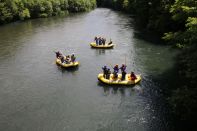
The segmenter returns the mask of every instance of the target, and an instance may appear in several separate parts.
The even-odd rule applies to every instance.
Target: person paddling
[[[118,69],[120,69],[122,73],[122,77],[121,80],[125,80],[126,72],[126,65],[125,64],[121,64],[123,65]]]
[[[124,64],[122,64],[122,67],[121,65],[120,69],[123,73],[125,71],[127,66]]]
[[[115,80],[118,76],[119,68],[117,64],[116,64],[113,69],[114,69],[114,72],[113,72]]]

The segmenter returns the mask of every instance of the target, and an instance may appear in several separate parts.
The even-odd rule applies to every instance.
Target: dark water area
[[[58,17],[30,20],[23,22],[17,22],[5,25],[0,27],[0,129],[2,131],[96,131],[161,131],[172,130],[173,128],[165,96],[163,92],[162,88],[169,85],[168,80],[163,74],[169,70],[174,66],[174,57],[176,53],[173,48],[152,42],[135,35],[140,33],[132,23],[133,19],[129,16],[122,13],[103,8],[99,8],[87,13],[73,14],[66,17]],[[120,65],[125,62],[127,66],[127,72],[133,71],[137,74],[142,74],[142,81],[137,85],[130,87],[105,85],[97,81],[97,75],[102,71],[101,67],[105,65],[110,67],[116,64]],[[78,68],[70,70],[66,70],[59,67],[55,64],[55,56],[54,51],[59,50],[65,54],[75,53],[80,64]],[[116,45],[113,49],[107,50],[90,48],[89,43],[92,42],[95,36],[101,36],[106,37],[108,41],[111,38]]]

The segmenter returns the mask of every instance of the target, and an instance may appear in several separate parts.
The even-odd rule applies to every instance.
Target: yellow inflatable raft
[[[73,62],[68,63],[70,64],[62,63],[60,59],[57,58],[56,61],[57,64],[65,68],[72,67],[77,67],[79,65],[79,61],[78,63],[77,61],[73,63]]]
[[[90,43],[90,46],[94,48],[113,48],[114,46],[114,44],[107,45],[109,44],[101,45],[97,45],[95,44],[97,43],[94,42]]]
[[[135,80],[131,80],[130,75],[131,74],[126,74],[125,80],[122,81],[121,78],[122,75],[120,74],[118,74],[118,78],[117,79],[113,79],[113,74],[110,75],[110,79],[106,79],[103,77],[103,73],[100,73],[98,76],[98,80],[99,80],[104,83],[112,85],[133,85],[139,83],[141,79],[141,76],[140,75],[136,75],[137,79]]]

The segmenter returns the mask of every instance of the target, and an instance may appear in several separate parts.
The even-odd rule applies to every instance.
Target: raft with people
[[[94,42],[90,43],[90,46],[94,48],[105,48],[103,49],[108,48],[113,48],[114,46],[114,44],[109,44],[111,45],[107,44],[103,45],[98,45]]]
[[[112,85],[133,85],[139,83],[141,80],[141,75],[135,75],[134,71],[129,74],[126,73],[126,66],[127,65],[123,64],[122,65],[119,69],[118,65],[115,65],[113,68],[114,70],[112,74],[110,70],[107,66],[102,67],[103,71],[103,73],[98,74],[98,80],[104,83]],[[120,68],[121,72],[121,74],[118,73]]]
[[[114,47],[114,43],[113,45],[111,38],[110,40],[107,44],[106,41],[106,39],[104,38],[99,37],[95,37],[94,41],[96,42],[91,42],[90,45],[91,47],[96,48],[105,48],[103,49],[108,48],[113,48]]]
[[[118,78],[114,78],[114,75],[112,74],[111,73],[109,79],[106,79],[103,74],[104,73],[100,73],[99,75],[98,73],[98,80],[99,80],[104,83],[112,85],[133,85],[139,83],[141,80],[141,75],[136,75],[136,79],[133,80],[130,76],[132,74],[126,74],[125,80],[121,80],[122,76],[122,74],[118,74]]]
[[[76,60],[76,58],[74,54],[73,53],[70,57],[70,55],[65,56],[61,55],[63,54],[61,53],[59,51],[54,53],[56,53],[56,64],[60,65],[62,67],[66,68],[73,67],[77,67],[79,64],[79,62],[74,60]]]
[[[72,67],[76,67],[80,64],[79,63],[78,61],[74,62],[66,63],[62,63],[60,59],[57,58],[56,61],[57,64],[65,68]]]

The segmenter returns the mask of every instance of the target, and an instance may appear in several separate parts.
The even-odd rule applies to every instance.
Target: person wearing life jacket
[[[106,41],[105,37],[104,39],[103,37],[103,45],[105,45]]]
[[[114,72],[113,72],[115,80],[118,76],[119,68],[117,64],[116,64],[113,69],[114,69]]]
[[[121,71],[121,72],[125,72],[127,66],[125,64],[121,64],[123,65],[119,68]]]
[[[108,67],[107,72],[106,79],[110,79],[111,72],[109,68]]]
[[[123,72],[122,70],[122,75],[121,80],[125,80],[126,74],[127,74],[125,70]]]
[[[107,66],[103,66],[105,67],[102,67],[103,71],[103,77],[106,78],[107,74]]]
[[[118,73],[117,72],[113,72],[113,78],[116,79],[118,78]]]
[[[135,74],[133,73],[135,72],[131,72],[130,76],[131,78],[131,80],[136,80],[137,78]]]
[[[96,36],[94,40],[95,40],[97,46],[99,43],[99,38]]]
[[[63,55],[58,51],[54,53],[56,53],[56,58],[58,58]]]
[[[100,36],[98,39],[98,44],[101,45],[102,45],[102,38]]]
[[[114,69],[114,72],[118,73],[119,72],[119,68],[117,64],[116,64],[113,69]]]
[[[70,56],[68,56],[70,55],[66,56],[66,61],[65,59],[66,64],[69,64],[70,62]]]
[[[62,55],[58,57],[60,58],[62,64],[65,62],[64,57]]]
[[[71,62],[74,63],[76,59],[75,55],[73,53],[71,56]]]

